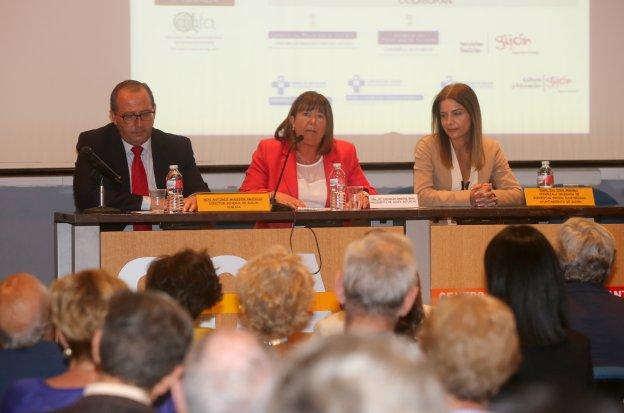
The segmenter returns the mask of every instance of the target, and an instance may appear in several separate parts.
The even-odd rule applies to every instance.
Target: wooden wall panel
[[[431,225],[431,289],[485,288],[483,260],[485,249],[492,238],[506,226],[504,225]],[[616,261],[613,275],[608,285],[613,286],[624,286],[624,254],[616,254]],[[606,224],[605,227],[614,235],[616,242],[616,249],[620,251],[624,250],[624,224]],[[555,247],[557,235],[560,224],[541,224],[534,226],[544,234]]]

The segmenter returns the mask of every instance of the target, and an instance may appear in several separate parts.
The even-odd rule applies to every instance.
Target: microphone
[[[283,163],[279,177],[275,188],[271,196],[270,201],[272,206],[271,210],[272,212],[279,211],[290,211],[294,209],[292,207],[282,204],[275,201],[276,194],[280,185],[288,159],[293,148],[300,142],[305,138],[301,135],[293,137],[290,142],[289,148],[285,159]]]
[[[80,156],[86,156],[90,163],[97,171],[111,179],[119,184],[122,184],[122,177],[118,174],[106,163],[88,146],[84,146],[80,151]]]

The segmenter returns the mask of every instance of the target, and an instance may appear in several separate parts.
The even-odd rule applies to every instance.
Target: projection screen
[[[304,90],[315,90],[330,98],[334,113],[336,136],[355,142],[361,162],[371,163],[411,162],[414,143],[430,130],[431,102],[442,86],[454,82],[469,83],[480,99],[485,134],[501,141],[510,160],[619,160],[624,158],[624,112],[618,98],[624,89],[618,77],[624,59],[619,42],[624,33],[617,17],[624,14],[624,2],[615,0],[137,0],[45,2],[9,0],[0,4],[1,42],[5,62],[0,69],[3,93],[0,102],[4,130],[0,169],[72,167],[75,157],[75,144],[79,131],[96,128],[108,122],[108,97],[114,84],[129,77],[149,83],[157,103],[156,128],[191,137],[199,165],[247,165],[259,139],[270,136],[286,115],[293,99]]]

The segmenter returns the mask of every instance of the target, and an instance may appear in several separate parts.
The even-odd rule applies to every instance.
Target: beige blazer
[[[452,182],[451,171],[444,166],[441,160],[437,138],[432,135],[427,135],[418,142],[415,149],[414,178],[414,191],[418,196],[420,206],[428,207],[441,206],[470,206],[470,190],[456,191],[451,191]],[[498,199],[498,206],[515,206],[524,205],[524,196],[520,185],[510,169],[508,162],[498,142],[488,138],[483,138],[483,144],[485,156],[485,162],[482,168],[478,172],[478,183],[492,183],[493,189]]]

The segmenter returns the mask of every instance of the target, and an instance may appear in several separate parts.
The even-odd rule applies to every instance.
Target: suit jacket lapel
[[[111,168],[117,172],[122,178],[122,190],[125,192],[130,192],[130,174],[124,145],[121,137],[115,125],[111,123],[112,131],[111,137],[112,143],[111,145],[105,144],[102,149],[104,151],[110,151],[104,159],[110,160]]]

